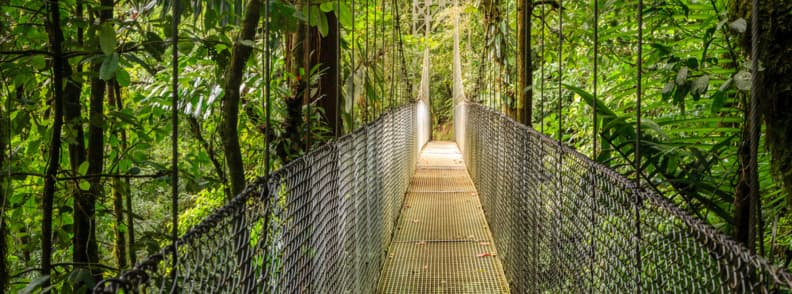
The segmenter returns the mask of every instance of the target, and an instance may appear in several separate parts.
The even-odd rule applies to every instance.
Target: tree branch
[[[90,179],[98,177],[103,178],[157,178],[163,176],[169,172],[167,171],[159,171],[159,172],[152,174],[133,175],[129,174],[95,174],[79,176],[63,177],[58,177],[57,180],[69,180]],[[28,176],[35,177],[43,178],[45,176],[37,173],[25,172],[16,172],[9,174],[13,177],[23,176],[28,177]]]
[[[532,13],[533,9],[541,5],[549,5],[555,9],[559,9],[561,8],[559,2],[555,0],[542,0],[533,2],[531,7],[531,11]]]

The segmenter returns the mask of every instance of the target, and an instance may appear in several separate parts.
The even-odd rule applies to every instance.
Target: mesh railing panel
[[[478,104],[466,104],[464,112],[466,119],[462,154],[478,191],[512,290],[516,293],[602,293],[643,291],[654,293],[788,293],[792,287],[792,276],[787,272],[769,264],[765,259],[751,254],[743,247],[702,222],[693,218],[654,192],[636,188],[628,179],[542,134]]]
[[[351,134],[329,143],[294,161],[272,174],[268,180],[260,178],[249,184],[246,190],[181,237],[177,245],[178,255],[177,288],[180,293],[371,293],[375,291],[397,216],[415,166],[417,150],[416,131],[416,104],[411,104],[390,111],[375,121]],[[159,253],[150,257],[119,277],[103,281],[94,289],[94,293],[139,292],[146,293],[169,292],[172,287],[171,245]]]

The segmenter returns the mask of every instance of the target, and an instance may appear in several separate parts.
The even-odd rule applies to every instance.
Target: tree
[[[239,140],[238,128],[240,97],[239,89],[245,70],[245,64],[253,52],[248,42],[254,39],[262,5],[261,0],[253,0],[247,3],[241,28],[233,45],[231,59],[225,72],[223,86],[224,94],[222,98],[223,104],[222,132],[223,145],[229,172],[228,176],[230,181],[232,197],[242,192],[246,184],[242,155]]]
[[[759,14],[759,56],[750,56],[752,29],[749,25],[741,41],[742,52],[750,59],[758,58],[763,69],[756,78],[758,93],[751,93],[751,99],[759,98],[759,110],[766,126],[765,140],[770,152],[774,174],[779,179],[787,194],[787,204],[792,208],[792,144],[792,83],[792,62],[788,58],[792,44],[792,3],[788,1],[771,0],[769,1],[760,1]],[[740,176],[734,202],[736,213],[735,238],[750,248],[755,249],[759,230],[761,199],[755,199],[749,196],[747,173],[750,147],[746,144],[740,147]],[[733,19],[747,19],[746,23],[751,23],[752,0],[736,0],[731,3],[730,12]],[[744,141],[751,134],[746,129],[743,133]]]
[[[335,14],[331,12],[323,12],[328,21],[328,34],[317,39],[319,43],[316,47],[319,55],[318,62],[323,66],[319,71],[323,73],[318,84],[318,91],[321,97],[319,105],[323,110],[323,124],[327,125],[330,131],[332,136],[338,136],[343,128],[340,124],[339,101],[340,92],[339,85],[340,79],[339,60],[338,55],[340,48],[340,40],[339,21]]]
[[[52,132],[50,143],[48,163],[45,173],[45,184],[42,196],[42,229],[41,246],[42,252],[40,273],[48,279],[42,286],[46,287],[49,283],[49,276],[51,272],[52,240],[52,208],[55,191],[56,177],[60,160],[61,132],[63,124],[63,82],[68,73],[66,60],[63,55],[63,34],[60,25],[60,9],[58,0],[49,0],[47,4],[47,17],[46,26],[49,38],[50,51],[53,57],[53,107],[54,111]]]

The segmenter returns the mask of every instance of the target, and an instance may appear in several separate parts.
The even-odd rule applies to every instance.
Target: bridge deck
[[[381,293],[508,293],[508,286],[477,194],[455,142],[430,142],[422,152],[408,192],[382,274],[380,288]]]

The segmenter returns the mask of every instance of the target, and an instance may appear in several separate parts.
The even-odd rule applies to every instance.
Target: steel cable
[[[179,131],[178,127],[179,121],[178,116],[179,108],[178,101],[179,97],[178,90],[179,67],[178,58],[178,47],[180,12],[179,1],[172,2],[172,14],[173,18],[172,23],[172,79],[171,120],[172,124],[171,143],[171,207],[172,226],[171,235],[171,247],[176,248],[178,239],[178,215],[179,173],[178,167],[179,155],[178,141]],[[172,250],[171,271],[172,284],[171,293],[178,292],[178,250]]]

